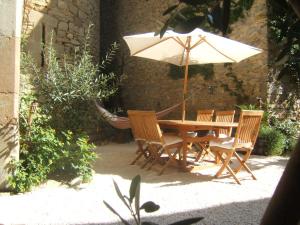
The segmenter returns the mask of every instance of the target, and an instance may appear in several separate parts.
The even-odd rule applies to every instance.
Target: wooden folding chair
[[[199,121],[212,121],[214,112],[214,110],[198,110],[197,112],[197,116],[196,120]]]
[[[206,133],[208,132],[204,130],[205,134],[203,137],[203,142],[199,142],[195,143],[196,149],[197,147],[199,151],[196,156],[195,161],[196,162],[200,160],[201,157],[203,159],[205,155],[207,155],[209,150],[208,149],[208,142],[210,139],[211,135]],[[211,121],[213,120],[214,110],[198,110],[197,112],[197,116],[196,120],[199,121]],[[201,136],[202,131],[199,131],[199,132]],[[196,135],[199,136],[199,134]],[[206,136],[207,138],[207,139],[205,138]]]
[[[163,153],[167,153],[168,158],[159,173],[160,176],[168,166],[172,163],[178,164],[178,160],[176,158],[180,151],[182,147],[183,141],[181,138],[174,134],[163,134],[160,128],[154,111],[139,111],[143,118],[144,131],[146,135],[146,142],[148,146],[150,153],[152,157],[152,165],[147,169],[151,169],[154,164],[162,162],[160,157]],[[171,150],[175,149],[175,151]]]
[[[239,124],[234,138],[229,137],[225,138],[218,138],[220,139],[210,141],[209,145],[211,151],[216,153],[220,158],[222,162],[222,166],[216,174],[215,177],[218,178],[226,168],[229,173],[235,180],[239,184],[241,184],[239,180],[235,175],[243,168],[249,173],[250,173],[253,179],[257,179],[246,164],[246,162],[250,156],[255,144],[259,130],[260,125],[263,114],[263,111],[259,110],[242,110],[240,115]],[[235,156],[239,163],[238,167],[233,170],[229,164],[233,156]],[[244,153],[243,157],[240,157],[237,153],[237,151],[243,151]]]
[[[130,123],[132,133],[135,141],[138,146],[138,150],[136,152],[137,156],[134,159],[130,164],[130,165],[134,165],[143,155],[145,159],[149,159],[149,154],[148,147],[146,143],[146,136],[143,125],[143,118],[141,114],[137,111],[132,110],[128,110],[127,112]]]
[[[234,120],[235,111],[233,110],[229,110],[231,111],[216,111],[215,115],[216,115],[215,121],[218,122],[233,122]],[[224,129],[219,129],[218,132],[218,137],[220,138],[231,137],[232,130],[231,126],[230,128]]]

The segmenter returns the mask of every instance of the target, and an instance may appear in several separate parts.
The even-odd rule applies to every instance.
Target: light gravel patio
[[[141,191],[141,203],[150,200],[160,205],[160,209],[156,212],[151,214],[142,213],[143,221],[149,221],[161,224],[166,224],[190,217],[202,216],[206,218],[197,224],[243,225],[258,224],[281,176],[287,162],[288,158],[284,157],[274,157],[252,156],[248,163],[258,180],[252,180],[250,176],[243,172],[237,174],[241,179],[242,185],[236,184],[232,178],[216,179],[212,177],[219,167],[197,170],[191,173],[180,172],[175,168],[167,168],[163,175],[159,176],[155,167],[148,171],[136,165],[132,166],[128,164],[133,158],[136,147],[135,143],[121,144],[112,143],[104,146],[97,147],[96,151],[100,156],[97,160],[95,167],[95,173],[92,183],[82,184],[75,188],[71,188],[52,180],[29,193],[14,195],[0,193],[0,224],[120,224],[118,218],[109,211],[103,204],[104,199],[126,218],[129,218],[129,214],[118,198],[113,187],[112,178],[118,183],[123,193],[128,195],[128,191],[131,180],[135,175],[140,174],[142,178]]]

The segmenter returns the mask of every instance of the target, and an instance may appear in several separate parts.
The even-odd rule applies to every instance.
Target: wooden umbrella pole
[[[183,93],[183,98],[182,115],[182,121],[186,120],[185,119],[186,103],[187,86],[188,76],[189,57],[190,53],[190,47],[191,37],[187,37],[186,52],[185,70],[184,82]]]

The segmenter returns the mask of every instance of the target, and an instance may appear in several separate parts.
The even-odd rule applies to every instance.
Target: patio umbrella
[[[185,118],[185,102],[187,91],[188,67],[190,65],[197,64],[220,63],[234,63],[242,61],[244,59],[262,52],[262,50],[236,41],[206,32],[200,29],[196,29],[188,34],[182,34],[171,31],[167,31],[162,38],[153,32],[128,36],[123,37],[129,47],[131,56],[141,57],[166,62],[180,66],[185,66],[185,70],[183,88],[183,96],[182,119],[183,121]]]

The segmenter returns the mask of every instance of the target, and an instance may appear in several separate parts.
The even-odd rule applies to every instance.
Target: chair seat
[[[226,149],[230,149],[229,150],[233,148],[233,146],[235,138],[231,137],[227,137],[225,138],[221,138],[213,140],[212,139],[209,143],[210,147],[217,147]],[[238,148],[251,148],[252,144],[253,143],[250,142],[246,143],[238,143]]]
[[[174,134],[165,134],[164,137],[165,144],[163,145],[165,146],[174,144],[179,143],[183,141],[183,139],[178,136]]]
[[[192,137],[196,137],[197,136],[197,132],[191,131],[190,131],[186,133],[187,136]]]

